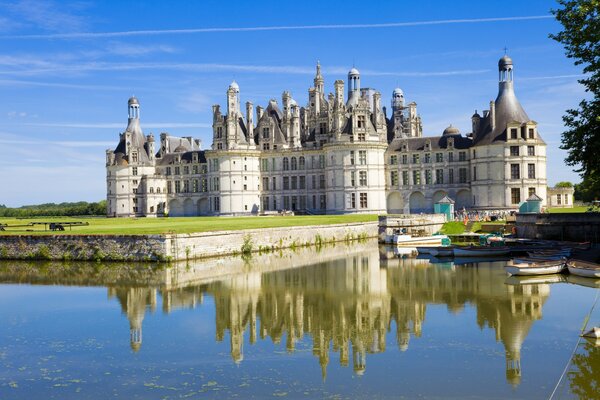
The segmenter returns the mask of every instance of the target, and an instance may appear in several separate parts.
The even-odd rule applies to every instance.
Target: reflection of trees
[[[587,340],[583,340],[582,345],[582,350],[572,358],[572,369],[568,374],[571,391],[581,399],[590,399],[597,398],[600,391],[600,347],[598,341]]]

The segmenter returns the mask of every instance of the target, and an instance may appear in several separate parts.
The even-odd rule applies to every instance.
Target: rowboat
[[[534,261],[526,262],[513,262],[506,265],[505,269],[508,274],[513,275],[529,276],[536,275],[543,275],[560,273],[564,271],[566,267],[564,260],[553,260],[551,261],[542,261],[538,262]]]
[[[443,239],[448,239],[447,235],[439,235],[429,236],[415,237],[410,235],[402,234],[394,234],[392,238],[392,243],[401,246],[410,246],[414,247],[419,246],[438,246],[442,245]]]
[[[600,278],[600,265],[594,263],[578,260],[570,260],[567,265],[570,274],[588,278]]]
[[[465,247],[454,247],[454,255],[457,256],[471,257],[494,256],[499,256],[506,255],[510,253],[510,247],[502,247],[480,246],[469,246]]]

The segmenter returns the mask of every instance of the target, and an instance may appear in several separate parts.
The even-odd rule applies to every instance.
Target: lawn
[[[586,212],[591,208],[588,206],[575,206],[577,207],[567,208],[549,208],[548,211],[550,213],[582,213]]]
[[[71,231],[67,228],[62,232],[56,232],[44,231],[43,225],[14,228],[7,227],[5,231],[0,231],[0,235],[29,234],[77,234],[81,235],[92,234],[112,234],[133,235],[171,233],[186,233],[228,230],[257,229],[279,227],[286,227],[364,222],[377,222],[377,215],[353,214],[351,215],[283,216],[239,217],[191,217],[169,218],[97,218],[81,217],[77,218],[65,217],[45,217],[25,219],[0,218],[0,224],[15,225],[24,225],[30,222],[73,222],[77,221],[88,222],[90,226],[73,227]]]

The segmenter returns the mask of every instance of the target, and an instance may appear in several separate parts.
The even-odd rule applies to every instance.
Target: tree
[[[588,189],[600,193],[600,133],[600,0],[557,0],[563,8],[551,11],[564,28],[560,33],[548,35],[553,39],[564,45],[567,57],[575,59],[574,64],[583,66],[584,78],[579,81],[590,95],[588,99],[583,99],[579,104],[579,108],[567,110],[563,118],[567,131],[563,132],[561,149],[569,151],[565,161],[567,165],[576,167],[576,171],[580,173]]]
[[[557,188],[570,188],[574,187],[573,183],[566,181],[562,181],[555,184],[556,189]]]

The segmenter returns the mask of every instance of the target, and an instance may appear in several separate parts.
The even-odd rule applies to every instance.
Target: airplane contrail
[[[194,34],[203,33],[236,32],[273,31],[296,30],[320,30],[353,29],[386,28],[452,24],[496,22],[531,20],[555,18],[551,15],[538,15],[536,16],[496,17],[492,18],[454,19],[443,20],[423,21],[401,22],[381,23],[359,24],[332,24],[310,25],[274,26],[244,27],[226,27],[204,28],[175,29],[155,30],[141,30],[106,32],[83,32],[27,35],[12,35],[0,36],[0,39],[84,39],[133,36],[156,35]]]

